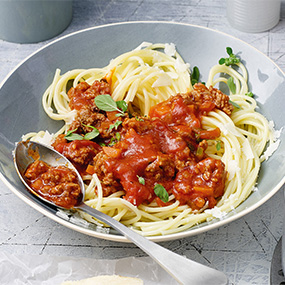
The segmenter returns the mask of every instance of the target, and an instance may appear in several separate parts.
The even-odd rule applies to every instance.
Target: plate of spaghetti
[[[164,22],[130,22],[101,26],[77,32],[50,43],[26,59],[3,81],[0,91],[1,105],[0,165],[1,177],[14,193],[37,210],[63,225],[88,235],[111,240],[126,242],[125,238],[87,214],[73,210],[61,210],[56,207],[50,207],[27,191],[18,178],[13,166],[13,151],[15,142],[22,140],[32,140],[51,146],[69,159],[82,176],[86,189],[85,203],[113,217],[134,230],[155,241],[164,241],[198,234],[234,221],[257,208],[275,194],[284,183],[285,165],[283,94],[285,87],[284,73],[267,57],[251,46],[231,36],[209,29],[197,26]],[[56,182],[48,182],[58,195],[64,195],[65,188],[56,188]],[[38,176],[44,175],[39,164],[35,171]],[[51,180],[57,179],[55,174]]]

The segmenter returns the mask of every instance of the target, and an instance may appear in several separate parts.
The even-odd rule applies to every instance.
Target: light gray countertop
[[[161,243],[164,247],[197,261],[214,267],[226,273],[229,277],[231,284],[269,284],[270,278],[270,267],[273,251],[282,233],[284,210],[284,185],[269,201],[251,213],[229,224],[197,236]],[[252,34],[240,32],[232,28],[226,18],[226,0],[179,0],[175,1],[163,0],[96,0],[84,1],[76,0],[73,6],[73,19],[70,25],[60,36],[82,29],[103,24],[126,21],[157,20],[181,22],[209,27],[232,35],[252,45],[272,59],[285,72],[285,1],[281,7],[281,19],[278,25],[268,32]],[[26,204],[12,193],[1,181],[0,183],[0,252],[16,255],[20,254],[37,255],[84,257],[98,259],[117,259],[127,257],[141,257],[145,255],[142,251],[132,244],[107,241],[87,236],[64,227],[44,216]],[[4,79],[22,60],[52,40],[34,44],[17,44],[0,40],[0,82]]]

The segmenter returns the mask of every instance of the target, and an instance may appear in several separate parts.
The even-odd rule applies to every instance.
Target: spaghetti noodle
[[[272,145],[275,141],[270,125],[264,116],[255,111],[257,102],[252,97],[248,96],[247,73],[246,69],[242,63],[237,63],[240,72],[225,64],[214,66],[210,71],[206,85],[209,89],[220,84],[226,83],[229,77],[233,78],[236,89],[234,95],[230,90],[229,99],[235,107],[230,116],[222,110],[216,108],[210,111],[206,116],[202,116],[202,127],[206,130],[220,129],[220,134],[218,138],[207,140],[208,147],[204,150],[208,157],[222,161],[228,174],[225,184],[225,192],[213,208],[209,209],[207,203],[199,209],[193,209],[187,204],[180,203],[172,192],[167,203],[162,206],[155,199],[148,203],[142,203],[137,206],[121,197],[126,194],[122,189],[105,197],[97,173],[84,173],[83,179],[86,185],[86,192],[85,203],[111,216],[145,236],[166,235],[186,230],[202,222],[223,217],[243,202],[254,190],[261,163],[263,159],[262,155],[267,144]],[[129,112],[138,112],[143,115],[148,116],[152,107],[178,93],[184,94],[193,90],[190,73],[189,64],[185,63],[175,49],[173,44],[144,44],[137,48],[119,56],[111,61],[108,66],[102,68],[82,69],[71,70],[61,75],[60,70],[56,70],[53,81],[44,94],[42,100],[44,110],[51,119],[65,121],[64,125],[55,135],[50,135],[46,132],[32,133],[25,135],[22,139],[30,139],[46,143],[51,145],[59,134],[66,134],[74,123],[77,113],[76,109],[71,110],[68,92],[71,82],[74,89],[80,83],[85,82],[91,85],[94,81],[103,79],[110,83],[110,93],[114,101],[124,100],[128,104]],[[82,217],[90,222],[97,223],[92,216],[82,213]]]

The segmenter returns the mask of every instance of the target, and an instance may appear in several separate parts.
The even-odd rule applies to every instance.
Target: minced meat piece
[[[213,102],[217,108],[225,112],[227,115],[231,115],[231,114],[233,110],[233,106],[229,101],[229,96],[228,96],[219,90],[211,86],[208,89],[204,84],[200,83],[198,83],[193,86],[194,90],[186,94],[184,94],[185,98],[189,96],[193,98],[195,103],[204,102]]]

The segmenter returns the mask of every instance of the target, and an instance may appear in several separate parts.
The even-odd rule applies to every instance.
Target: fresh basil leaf
[[[222,58],[219,60],[219,64],[222,65],[225,63],[225,58]]]
[[[194,66],[193,69],[192,74],[191,74],[193,79],[196,79],[198,82],[200,75],[200,74],[199,70],[197,66]]]
[[[121,111],[117,108],[117,104],[116,103],[110,95],[107,94],[104,94],[96,96],[94,100],[97,107],[102,110],[107,112],[116,111]]]
[[[82,123],[83,126],[94,129],[95,130],[97,130],[97,128],[91,125],[86,125]]]
[[[232,94],[235,94],[236,92],[236,85],[235,85],[233,77],[230,77],[229,79],[228,77],[227,84]]]
[[[232,48],[228,47],[226,47],[226,50],[229,56],[231,56],[233,53]]]
[[[90,125],[81,124],[86,127],[94,129],[92,131],[85,134],[84,137],[85,140],[91,140],[98,136],[100,134],[99,130],[95,127]]]
[[[119,101],[116,102],[117,107],[125,113],[126,112],[128,108],[128,104],[123,100]]]
[[[87,140],[91,140],[95,138],[100,134],[99,130],[95,128],[96,129],[94,129],[90,132],[85,134],[84,139]]]
[[[118,127],[118,126],[122,124],[122,121],[118,120],[114,123],[115,127],[116,131]]]
[[[144,178],[137,175],[139,183],[143,185],[145,185],[145,179]]]
[[[199,82],[200,74],[199,68],[196,66],[194,66],[191,74],[191,84],[193,85]]]
[[[80,135],[76,133],[74,132],[76,132],[78,128],[77,128],[73,130],[69,130],[64,137],[65,139],[69,141],[78,140],[83,140],[83,137]]]
[[[71,130],[69,130],[65,136],[65,137],[68,136],[77,131],[78,128]]]
[[[160,184],[156,184],[154,187],[154,191],[157,196],[165,203],[169,201],[169,195],[165,188]]]
[[[108,146],[112,146],[116,144],[121,138],[121,136],[119,132],[116,132],[115,135],[115,137],[112,137],[108,145]]]
[[[114,115],[117,117],[123,117],[126,115],[122,112],[120,111],[122,110],[117,109],[121,112]]]
[[[79,140],[83,140],[84,139],[83,136],[79,135],[81,134],[74,133],[70,133],[70,134],[65,136],[65,138],[69,141]]]
[[[191,79],[191,83],[193,87],[196,83],[197,83],[199,82],[195,79]]]

